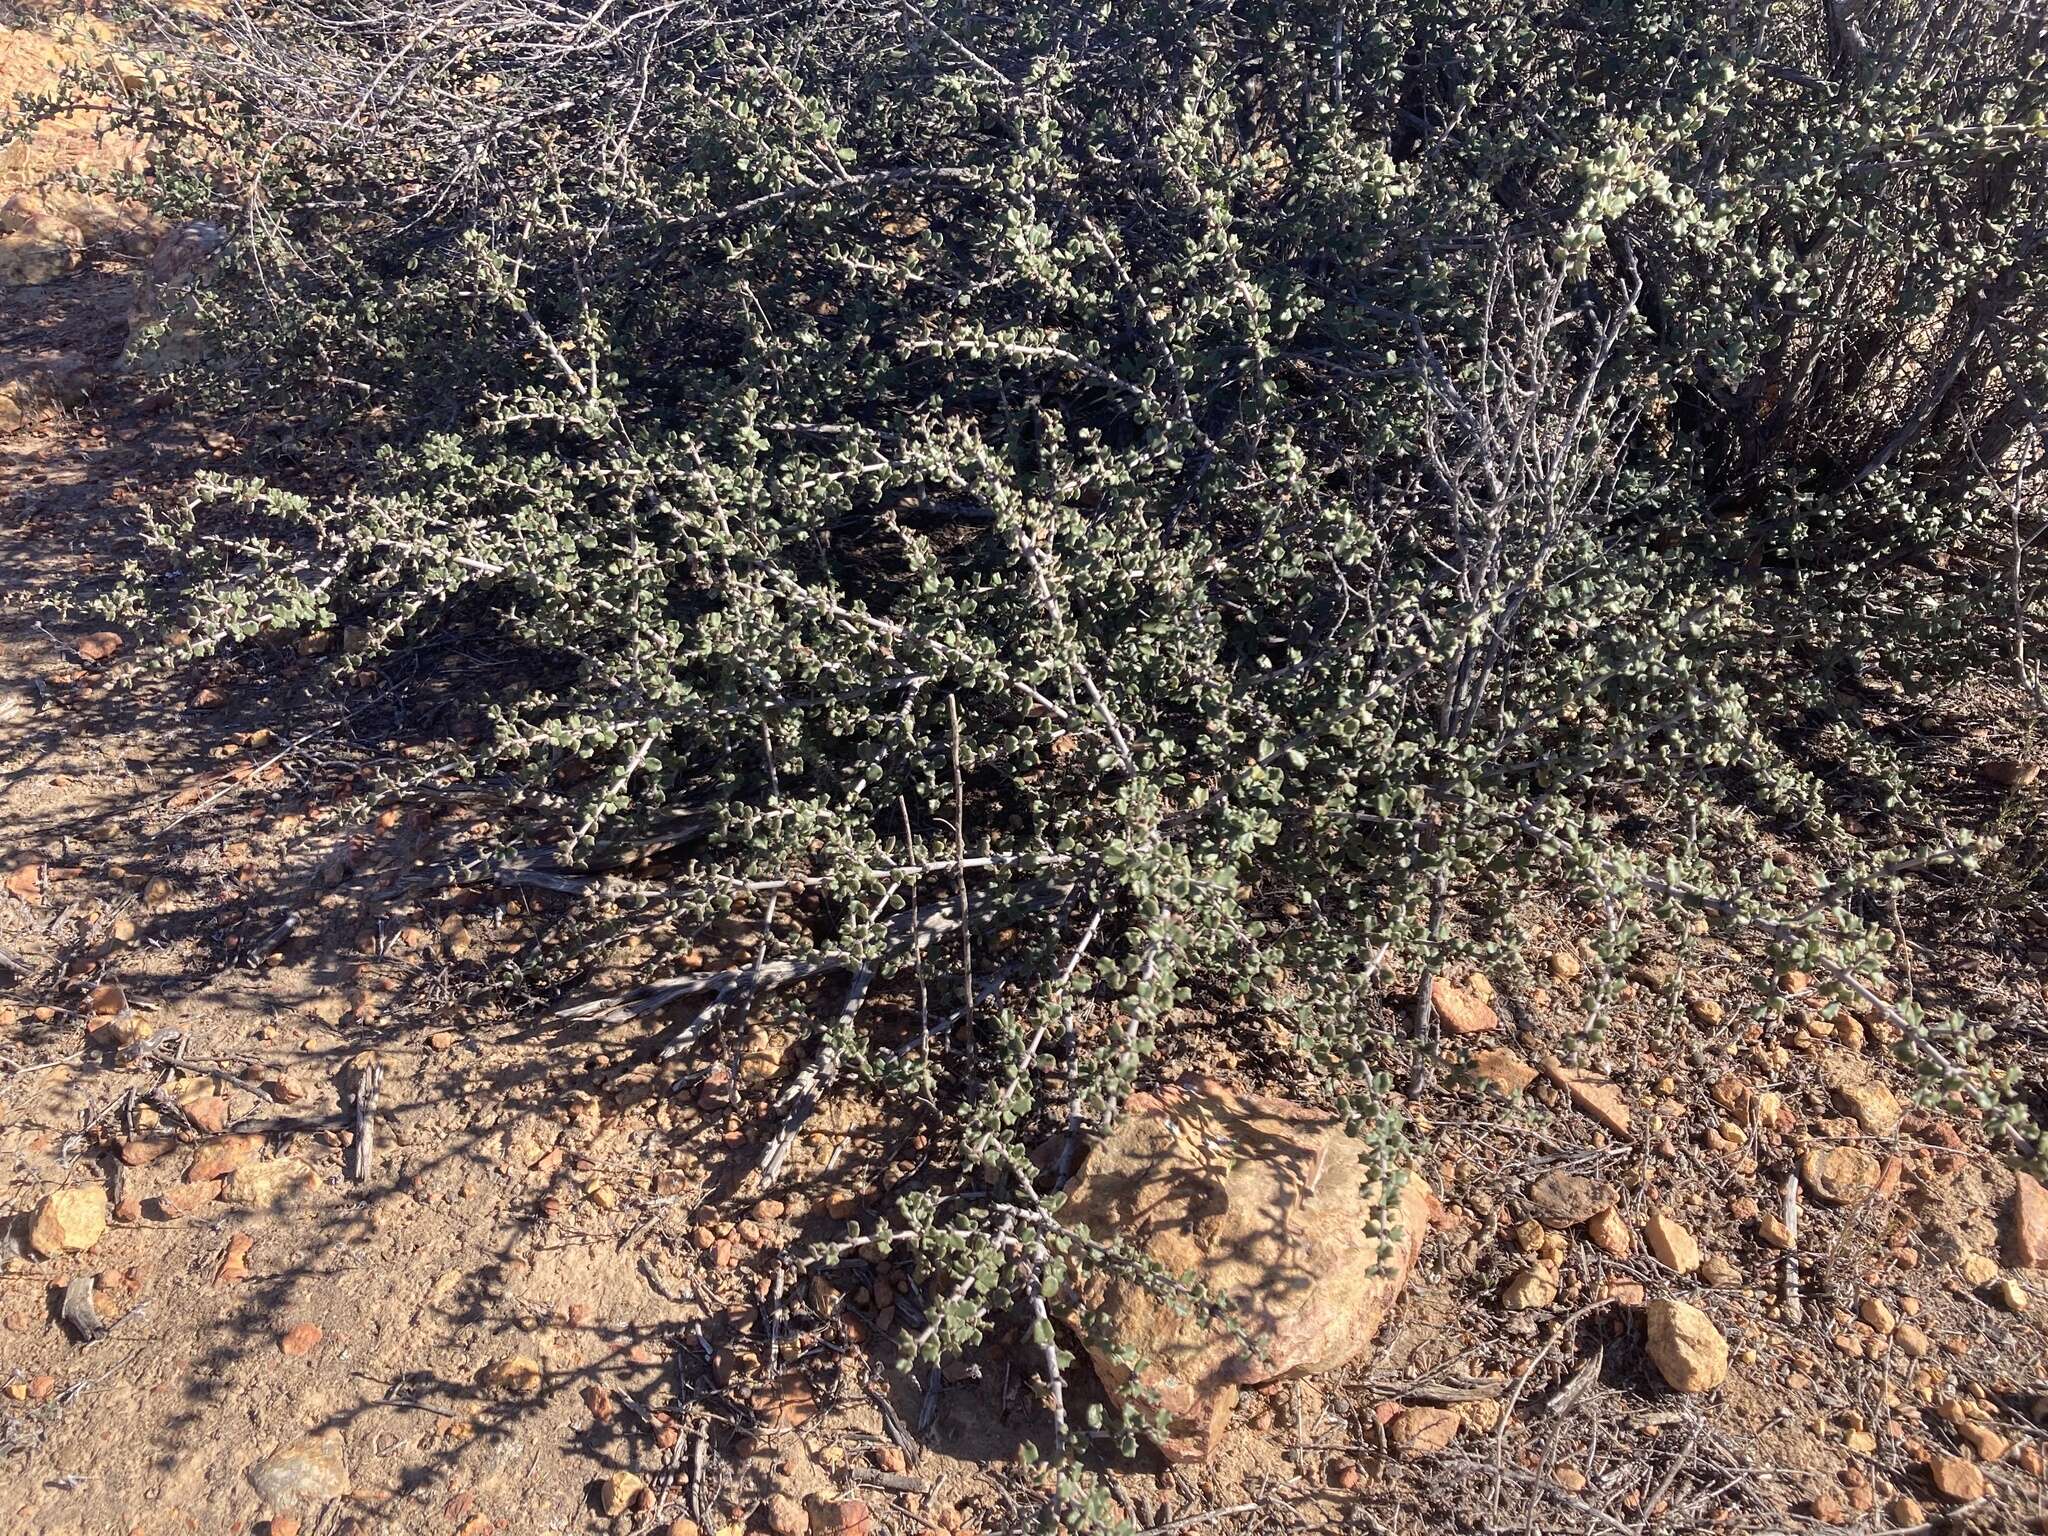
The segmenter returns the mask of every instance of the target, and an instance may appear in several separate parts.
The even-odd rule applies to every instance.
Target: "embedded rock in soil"
[[[2048,1269],[2048,1190],[2030,1175],[2019,1173],[2011,1210],[2011,1229],[2008,1241],[2010,1262],[2016,1267],[2037,1270]]]
[[[1978,773],[1985,781],[2004,788],[2023,788],[2031,785],[2040,777],[2040,764],[2020,759],[2005,758],[1988,760],[1979,765]]]
[[[347,1494],[351,1487],[340,1433],[329,1431],[284,1448],[250,1469],[247,1477],[262,1501],[274,1509],[314,1508]]]
[[[477,1373],[477,1383],[488,1390],[507,1395],[531,1395],[539,1390],[545,1379],[545,1370],[537,1359],[524,1355],[513,1355],[490,1362]]]
[[[1616,1135],[1626,1137],[1630,1136],[1632,1119],[1625,1098],[1613,1084],[1597,1073],[1553,1062],[1546,1064],[1545,1070],[1555,1084],[1567,1093],[1574,1105]]]
[[[315,1178],[311,1169],[301,1158],[282,1157],[245,1164],[235,1169],[223,1181],[221,1198],[229,1204],[247,1207],[267,1207],[275,1205],[294,1193],[312,1187]]]
[[[37,1206],[28,1234],[29,1246],[39,1255],[47,1258],[91,1249],[105,1233],[108,1223],[109,1202],[104,1188],[94,1185],[54,1191]]]
[[[1482,1034],[1499,1028],[1499,1019],[1494,1009],[1472,989],[1459,986],[1441,977],[1431,980],[1430,999],[1433,1010],[1450,1032],[1460,1035]]]
[[[1463,1418],[1454,1410],[1430,1406],[1418,1406],[1401,1410],[1387,1426],[1388,1441],[1397,1455],[1405,1459],[1419,1459],[1446,1450],[1463,1426]]]
[[[1882,1166],[1874,1155],[1859,1146],[1812,1146],[1800,1158],[1800,1174],[1807,1187],[1816,1197],[1829,1204],[1844,1205],[1859,1203],[1875,1192],[1882,1178]]]
[[[1470,1058],[1469,1066],[1478,1079],[1492,1087],[1503,1096],[1512,1098],[1526,1090],[1538,1076],[1537,1071],[1505,1048],[1476,1051]]]
[[[1202,1461],[1215,1450],[1241,1387],[1335,1370],[1363,1353],[1401,1292],[1437,1205],[1420,1176],[1410,1170],[1386,1213],[1371,1188],[1370,1150],[1330,1115],[1280,1098],[1237,1092],[1212,1081],[1193,1079],[1155,1094],[1133,1094],[1124,1115],[1069,1185],[1061,1217],[1068,1225],[1139,1251],[1168,1276],[1188,1276],[1221,1302],[1252,1345],[1249,1351],[1226,1330],[1132,1278],[1089,1265],[1065,1306],[1106,1389],[1117,1395],[1133,1378],[1112,1352],[1128,1350],[1169,1420],[1159,1446],[1171,1461]]]
[[[263,1137],[256,1134],[238,1134],[221,1137],[202,1146],[195,1155],[185,1174],[186,1183],[200,1183],[220,1179],[256,1159],[263,1149]]]
[[[1728,1345],[1707,1315],[1688,1304],[1668,1299],[1651,1301],[1646,1310],[1648,1329],[1648,1353],[1663,1379],[1676,1391],[1691,1393],[1711,1391],[1726,1381],[1729,1367]]]
[[[1537,1180],[1529,1190],[1530,1204],[1538,1220],[1553,1230],[1565,1230],[1589,1221],[1614,1206],[1614,1190],[1603,1182],[1560,1170],[1553,1170]]]
[[[1666,1210],[1658,1208],[1652,1211],[1645,1225],[1645,1235],[1651,1251],[1662,1265],[1678,1274],[1691,1274],[1701,1266],[1702,1250],[1687,1229]]]
[[[1903,1109],[1894,1094],[1882,1084],[1874,1081],[1845,1082],[1834,1090],[1835,1100],[1845,1113],[1849,1114],[1865,1132],[1878,1135],[1889,1135],[1897,1129],[1903,1116]]]
[[[812,1495],[806,1501],[809,1536],[870,1536],[874,1529],[872,1513],[864,1501],[852,1499],[841,1500]]]
[[[57,280],[79,267],[83,261],[82,240],[55,238],[50,231],[38,228],[37,232],[0,236],[0,287],[36,286]]]

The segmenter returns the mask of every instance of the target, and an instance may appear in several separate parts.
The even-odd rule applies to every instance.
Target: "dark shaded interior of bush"
[[[497,708],[480,773],[523,775],[530,835],[552,832],[566,857],[685,813],[702,832],[675,873],[673,901],[699,912],[801,913],[773,954],[829,955],[854,992],[822,1000],[824,1082],[863,1070],[949,1104],[957,1149],[987,1195],[915,1203],[903,1218],[962,1282],[925,1343],[950,1348],[1062,1262],[1025,1150],[1044,1134],[1110,1117],[1184,1007],[1269,1018],[1393,1157],[1388,1072],[1426,1078],[1439,1054],[1426,981],[1453,958],[1488,959],[1517,900],[1550,890],[1592,913],[1617,965],[1646,931],[1706,918],[1892,1010],[1936,1090],[1975,1093],[2025,1137],[2026,1105],[1968,1062],[1968,1029],[1891,999],[1878,909],[1921,870],[1973,868],[1903,758],[1859,730],[1845,699],[1992,688],[2025,728],[2040,591],[2020,560],[2044,394],[2045,25],[2040,12],[1976,0],[1556,6],[1453,0],[771,6],[350,0],[183,32],[155,125],[189,210],[232,225],[228,265],[202,302],[226,346],[222,383],[348,443],[288,485],[241,479],[160,529],[202,634],[346,621],[390,646],[479,610],[554,665]],[[910,1008],[950,1044],[910,1058],[875,1045],[880,1016]],[[1828,875],[1810,882],[1758,856],[1760,830],[1803,839]]]

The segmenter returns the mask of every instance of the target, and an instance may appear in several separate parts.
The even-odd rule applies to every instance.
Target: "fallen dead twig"
[[[60,1314],[64,1322],[73,1329],[81,1342],[89,1343],[106,1334],[107,1326],[98,1316],[92,1299],[97,1277],[90,1273],[75,1277],[64,1290]]]
[[[175,815],[151,835],[150,842],[159,841],[187,820],[211,808],[244,787],[261,781],[261,775],[307,745],[346,724],[367,708],[367,704],[352,711],[341,720],[322,725],[304,734],[237,777],[231,777],[211,794],[205,796]]]
[[[1781,1303],[1787,1322],[1795,1327],[1802,1321],[1803,1311],[1798,1272],[1798,1251],[1800,1206],[1798,1174],[1794,1171],[1785,1174],[1781,1220],[1785,1229],[1787,1247],[1782,1259],[1780,1274]]]
[[[1232,1505],[1205,1511],[1165,1523],[1142,1528],[1139,1536],[1164,1536],[1216,1520],[1254,1511],[1262,1507],[1258,1502]]]
[[[352,1181],[363,1182],[371,1178],[375,1165],[374,1119],[384,1071],[382,1063],[370,1062],[357,1072],[352,1096],[351,1113],[354,1134],[350,1149],[348,1172]]]

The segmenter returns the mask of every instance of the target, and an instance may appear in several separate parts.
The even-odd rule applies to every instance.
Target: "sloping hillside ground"
[[[1027,1521],[1040,1501],[1020,1448],[1050,1438],[1037,1351],[1016,1321],[977,1359],[905,1377],[889,1341],[923,1317],[922,1278],[874,1247],[818,1267],[812,1246],[921,1178],[920,1135],[852,1097],[827,1102],[775,1189],[747,1188],[814,1003],[792,995],[663,1062],[656,1023],[560,1024],[548,992],[490,984],[576,903],[617,896],[463,884],[452,867],[489,833],[490,804],[456,797],[426,811],[357,802],[418,742],[462,732],[506,663],[456,646],[336,677],[310,646],[254,648],[201,672],[162,671],[123,633],[58,606],[136,556],[136,519],[238,445],[176,393],[123,369],[126,320],[146,263],[98,248],[68,277],[0,292],[0,370],[62,377],[63,398],[0,435],[0,1203],[16,1214],[0,1279],[0,1528],[33,1533],[678,1531],[997,1532]],[[1558,913],[1532,907],[1514,974],[1494,975],[1488,1082],[1435,1087],[1408,1106],[1445,1208],[1378,1353],[1341,1373],[1250,1392],[1212,1467],[1089,1454],[1121,1515],[1148,1532],[2048,1530],[2048,1276],[2009,1173],[1968,1118],[1918,1111],[1873,1022],[1821,1020],[1799,978],[1774,977],[1760,957],[1711,948],[1643,966],[1603,1047],[1612,1085],[1574,1096],[1529,1070],[1572,1031],[1585,982],[1577,936]],[[1919,984],[1995,1023],[2009,1060],[2037,1072],[2048,1030],[2043,931],[1980,914],[1929,955]],[[2040,787],[1985,784],[1977,767],[2000,749],[1993,703],[1959,701],[1951,718],[1914,721],[1930,771],[1952,775],[1958,824],[2023,826],[2043,809]],[[1732,1347],[1726,1384],[1678,1394],[1647,1357],[1641,1302],[1662,1296],[1699,1307]],[[1248,1087],[1301,1091],[1284,1042],[1234,1039],[1193,1018],[1179,1059]],[[112,1220],[85,1249],[41,1257],[28,1218],[65,1192],[104,1191]],[[620,984],[674,960],[629,935],[607,961]],[[690,963],[730,964],[751,935],[707,933]],[[1069,1408],[1100,1395],[1077,1364]]]

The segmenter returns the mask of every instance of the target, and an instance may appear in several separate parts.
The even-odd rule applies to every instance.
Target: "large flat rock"
[[[1186,1279],[1223,1304],[1224,1317],[1215,1319],[1108,1265],[1088,1265],[1068,1310],[1100,1379],[1115,1397],[1144,1406],[1148,1388],[1170,1421],[1157,1443],[1170,1460],[1200,1461],[1214,1451],[1242,1387],[1331,1371],[1363,1355],[1402,1291],[1437,1205],[1421,1176],[1409,1169],[1390,1201],[1382,1201],[1372,1151],[1323,1111],[1279,1098],[1239,1092],[1207,1080],[1192,1080],[1156,1094],[1133,1094],[1122,1117],[1068,1186],[1061,1219],[1096,1239],[1140,1252],[1168,1276]]]

